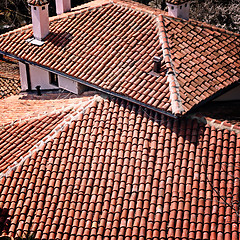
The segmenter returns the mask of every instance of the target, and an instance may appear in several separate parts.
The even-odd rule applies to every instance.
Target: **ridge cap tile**
[[[220,130],[209,124],[186,118],[176,119],[170,118],[118,98],[107,98],[97,97],[91,106],[87,106],[82,114],[77,106],[72,113],[72,118],[66,115],[66,123],[59,128],[57,134],[36,150],[21,164],[13,166],[14,170],[3,176],[0,181],[0,209],[4,209],[11,217],[9,224],[9,237],[14,237],[34,232],[37,239],[76,239],[81,238],[94,240],[103,238],[120,239],[161,239],[189,238],[194,239],[231,238],[238,239],[239,215],[240,134],[226,130]],[[22,126],[25,130],[25,135],[30,131],[36,131],[30,126]],[[11,128],[9,132],[17,135],[16,129]],[[220,230],[226,228],[230,229],[226,231]]]
[[[37,47],[25,42],[32,34],[31,25],[29,25],[0,36],[0,49],[3,53],[29,62],[48,69],[60,72],[64,75],[72,77],[96,89],[128,100],[157,111],[169,115],[183,115],[203,100],[207,100],[218,91],[237,81],[240,70],[237,65],[238,55],[234,50],[239,43],[238,35],[221,32],[202,23],[202,27],[192,20],[188,22],[166,16],[166,12],[128,0],[97,0],[86,4],[81,7],[76,7],[73,12],[67,13],[50,18],[50,33],[46,38],[43,46]],[[153,56],[161,55],[160,48],[164,49],[164,58],[165,62],[161,70],[163,74],[156,76],[150,75],[153,67]],[[167,89],[159,99],[155,94],[161,87],[168,85]],[[135,92],[133,80],[136,76],[138,85],[144,87]],[[119,11],[118,5],[127,7],[131,12]],[[122,44],[121,53],[116,48],[117,38]],[[135,12],[131,10],[146,14],[134,18]],[[161,18],[163,26],[156,26]],[[200,36],[201,40],[196,44],[196,36]],[[199,55],[203,56],[208,60],[199,59]],[[71,61],[70,56],[74,56],[77,60]],[[225,51],[221,51],[216,46],[220,46]],[[63,32],[68,32],[69,36],[60,33]],[[203,94],[199,98],[199,93],[203,90]],[[147,19],[147,15],[151,16],[151,20]],[[61,54],[64,49],[67,54]],[[92,68],[89,72],[89,63]],[[193,67],[199,70],[194,72]],[[56,56],[60,57],[56,62]],[[119,52],[118,59],[115,57]],[[170,90],[170,95],[166,92]],[[135,39],[136,34],[139,38]],[[160,40],[163,42],[161,47]],[[187,50],[183,53],[182,49]],[[167,76],[166,80],[163,75]],[[231,46],[229,49],[227,44]],[[222,69],[222,73],[218,68]]]
[[[172,112],[177,115],[181,115],[184,113],[184,109],[182,105],[182,101],[180,96],[179,89],[180,86],[177,80],[176,73],[173,62],[172,61],[170,48],[166,31],[165,30],[164,20],[163,15],[161,15],[157,17],[157,25],[159,29],[159,33],[160,41],[162,45],[163,55],[166,64],[167,70],[167,80],[169,84],[170,92],[170,96],[172,108]]]

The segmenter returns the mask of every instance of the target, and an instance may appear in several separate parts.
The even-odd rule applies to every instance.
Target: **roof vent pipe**
[[[55,0],[56,7],[56,11],[57,15],[59,15],[63,13],[71,11],[71,0]]]
[[[37,95],[39,96],[43,95],[41,93],[41,88],[40,90],[41,86],[37,85],[39,86],[36,86],[37,91]]]
[[[161,68],[162,64],[163,57],[162,59],[162,57],[154,56],[153,59],[154,66],[153,67],[154,72],[159,73],[160,73]]]

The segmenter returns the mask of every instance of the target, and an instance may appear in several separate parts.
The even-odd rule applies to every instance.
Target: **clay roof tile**
[[[29,5],[40,6],[48,4],[50,2],[47,0],[28,0],[28,3]]]

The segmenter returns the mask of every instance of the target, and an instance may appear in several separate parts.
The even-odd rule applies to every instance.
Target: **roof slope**
[[[22,93],[18,95],[8,97],[4,99],[1,99],[0,104],[0,129],[2,125],[11,124],[17,121],[27,120],[47,115],[47,113],[63,111],[66,111],[74,107],[74,105],[79,105],[79,102],[87,101],[95,95],[88,92],[85,96],[81,95],[76,95],[71,93],[59,91],[44,92],[43,90],[41,97],[33,93]]]
[[[9,78],[1,77],[0,75],[0,99],[4,98],[9,96],[18,94],[20,92],[21,88],[20,80],[19,79]]]
[[[40,149],[36,151],[0,181],[0,208],[5,207],[13,217],[9,231],[13,235],[20,235],[25,231],[36,232],[37,239],[76,239],[80,237],[87,239],[150,239],[215,239],[218,237],[222,239],[237,239],[239,235],[240,220],[239,215],[240,161],[240,136],[226,130],[218,130],[208,125],[199,124],[195,121],[183,119],[177,120],[152,112],[130,103],[118,100],[101,100],[97,102],[93,102],[91,106],[75,111],[74,118],[57,131],[57,134],[42,144]]]
[[[33,100],[16,103],[16,98],[13,102],[10,97],[10,102],[7,102],[8,106],[3,107],[3,111],[6,111],[10,115],[22,116],[22,119],[18,119],[18,121],[6,123],[4,120],[0,122],[6,124],[1,126],[0,127],[0,177],[17,164],[21,163],[27,156],[31,155],[33,151],[39,148],[41,144],[48,140],[48,138],[56,133],[56,129],[61,129],[62,125],[66,124],[69,120],[68,114],[70,113],[74,115],[75,110],[73,109],[82,107],[90,103],[93,96],[74,99],[74,102],[67,99],[63,100],[59,99],[56,101],[48,101],[39,99],[37,103],[29,103]],[[16,112],[12,113],[11,109],[13,105]],[[26,116],[26,107],[28,111],[29,116]],[[62,108],[57,107],[60,103]],[[19,114],[18,110],[20,110],[22,115]],[[5,117],[0,116],[0,120]],[[34,110],[37,114],[33,115]],[[11,117],[4,116],[8,119]]]
[[[7,97],[11,95],[14,95],[19,93],[21,89],[18,66],[16,62],[9,61],[8,59],[4,60],[1,60],[0,58],[0,99]]]
[[[187,111],[197,104],[218,92],[219,90],[231,85],[231,84],[240,80],[240,39],[238,35],[232,34],[223,30],[212,27],[206,24],[201,24],[196,21],[184,21],[180,19],[176,19],[164,17],[164,27],[169,40],[169,47],[171,50],[171,56],[176,74],[177,81],[180,85],[179,90],[184,110]]]
[[[37,46],[25,41],[32,36],[32,26],[27,26],[1,36],[0,51],[17,57],[52,70],[58,71],[86,84],[108,93],[142,105],[167,114],[180,115],[187,112],[203,100],[197,96],[204,91],[203,99],[207,99],[221,89],[239,80],[239,47],[240,43],[239,35],[214,28],[210,29],[208,25],[201,26],[194,21],[187,22],[166,17],[162,11],[129,1],[114,0],[114,1],[103,0],[94,2],[75,9],[70,13],[66,13],[50,19],[50,34],[46,37],[44,46]],[[153,56],[163,56],[161,73],[158,75],[153,73]],[[201,37],[199,42],[197,36]]]
[[[27,121],[19,122],[13,125],[9,124],[5,126],[0,128],[0,170],[2,174],[7,171],[9,167],[13,167],[16,161],[20,162],[24,156],[28,155],[30,149],[34,148],[35,144],[48,135],[54,128],[58,123],[62,121],[63,117],[65,116],[67,112],[60,114],[55,113],[48,116],[45,116],[39,119],[35,119]]]

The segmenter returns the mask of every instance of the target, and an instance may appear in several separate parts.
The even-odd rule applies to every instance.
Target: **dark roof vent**
[[[162,59],[162,57],[154,56],[153,59],[154,66],[153,67],[153,71],[157,73],[160,73],[161,68],[162,64],[163,57]]]

